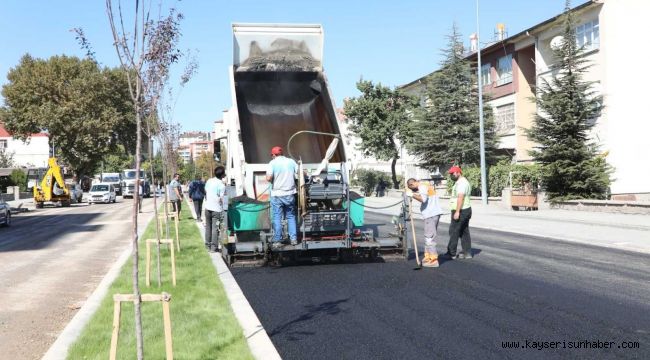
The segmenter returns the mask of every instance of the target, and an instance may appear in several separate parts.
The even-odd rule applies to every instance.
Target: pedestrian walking
[[[188,193],[190,199],[193,203],[198,222],[202,221],[201,217],[201,213],[204,197],[205,199],[205,184],[201,178],[197,175],[195,180],[190,183]]]
[[[168,200],[174,205],[174,209],[179,217],[180,221],[181,204],[183,197],[180,180],[180,175],[177,173],[175,173],[172,180],[169,184],[168,189]]]
[[[431,184],[425,184],[412,178],[407,181],[408,188],[413,192],[411,194],[412,198],[420,202],[420,210],[424,223],[424,236],[425,240],[424,255],[422,266],[427,267],[439,267],[438,257],[438,253],[436,249],[436,245],[437,230],[440,218],[443,213],[439,202],[439,198],[436,192],[435,185]]]
[[[139,181],[138,190],[138,209],[141,214],[142,212],[142,205],[144,194],[144,180],[140,179]]]
[[[226,188],[223,179],[226,176],[224,166],[217,166],[214,171],[214,177],[209,179],[205,184],[205,211],[204,216],[206,221],[205,234],[205,246],[209,251],[214,252],[218,250],[219,233],[225,205],[225,192]]]
[[[271,149],[271,155],[272,159],[269,164],[266,175],[266,180],[272,183],[271,194],[271,203],[273,218],[273,247],[277,248],[281,246],[282,238],[282,221],[283,215],[286,219],[290,241],[292,245],[297,244],[296,205],[295,194],[297,194],[295,180],[298,173],[298,165],[294,160],[283,156],[283,148],[276,146]]]
[[[462,169],[458,166],[452,166],[449,171],[454,182],[451,194],[450,200],[451,220],[449,230],[449,241],[446,256],[450,258],[471,259],[472,257],[471,239],[469,225],[472,213],[470,198],[471,192],[471,186],[469,182],[462,174]],[[459,237],[461,242],[462,252],[457,254],[457,248]]]

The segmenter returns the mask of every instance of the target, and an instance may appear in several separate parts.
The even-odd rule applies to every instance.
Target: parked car
[[[11,212],[9,204],[5,202],[1,197],[0,200],[0,223],[4,226],[10,226],[11,222]]]
[[[88,195],[88,204],[101,203],[105,203],[116,202],[116,193],[115,189],[112,184],[104,183],[99,183],[92,186]]]
[[[81,185],[77,184],[68,184],[67,186],[70,193],[70,196],[72,201],[76,201],[78,203],[82,203],[83,197],[83,192],[81,188]]]

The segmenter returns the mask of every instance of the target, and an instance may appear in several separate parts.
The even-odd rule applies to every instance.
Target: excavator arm
[[[71,201],[70,198],[70,194],[65,184],[61,171],[61,169],[57,162],[56,158],[52,157],[48,159],[49,167],[42,180],[40,186],[34,187],[34,200],[37,207],[42,207],[44,202],[50,201],[51,202],[61,202],[62,206],[69,206]]]

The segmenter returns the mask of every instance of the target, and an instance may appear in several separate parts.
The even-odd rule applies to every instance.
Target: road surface
[[[443,262],[440,268],[414,271],[414,262],[307,265],[278,268],[233,268],[234,275],[283,359],[427,359],[440,358],[473,359],[535,358],[542,359],[567,358],[650,358],[650,256],[559,241],[473,229],[472,234],[476,255],[473,260],[456,260]],[[389,216],[367,213],[366,224],[385,234],[389,229],[381,224],[390,223]],[[441,223],[438,251],[444,252],[448,240],[447,226]],[[416,232],[422,235],[422,224],[418,219]]]
[[[0,228],[0,353],[1,359],[40,359],[86,299],[94,290],[113,263],[131,242],[131,201],[119,198],[116,204],[74,204],[69,208],[46,208],[14,216],[12,226],[8,228]],[[152,201],[145,199],[143,218],[147,218],[153,210]]]

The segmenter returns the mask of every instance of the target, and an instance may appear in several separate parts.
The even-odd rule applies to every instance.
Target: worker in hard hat
[[[273,231],[272,248],[276,249],[282,246],[282,218],[285,217],[287,222],[289,239],[292,245],[297,245],[296,205],[295,194],[297,193],[295,180],[298,174],[298,165],[294,160],[283,156],[283,150],[280,146],[276,146],[271,149],[271,155],[272,159],[269,164],[266,175],[266,179],[272,184],[271,189],[270,199],[273,217]]]

